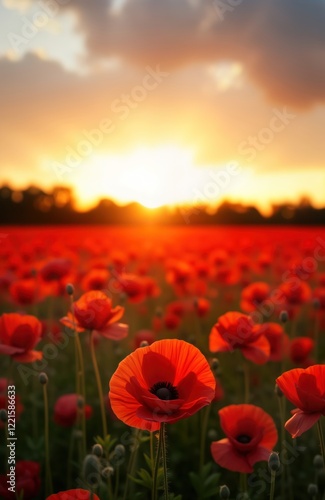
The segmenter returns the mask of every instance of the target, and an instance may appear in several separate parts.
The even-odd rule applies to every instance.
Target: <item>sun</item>
[[[173,145],[162,145],[155,148],[140,147],[126,154],[112,155],[98,155],[92,158],[83,169],[79,170],[75,180],[85,204],[89,204],[92,200],[107,197],[120,204],[136,202],[147,208],[152,209],[167,205],[174,205],[186,202],[189,197],[188,181],[193,180],[196,170],[193,164],[193,151]]]

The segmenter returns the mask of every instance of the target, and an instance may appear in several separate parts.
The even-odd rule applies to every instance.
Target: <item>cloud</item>
[[[274,0],[204,0],[200,2],[185,0],[148,0],[126,1],[117,13],[112,2],[104,0],[72,0],[63,8],[72,9],[78,16],[80,28],[85,34],[89,60],[96,58],[119,57],[131,64],[143,67],[148,64],[160,64],[166,69],[174,69],[192,64],[231,60],[242,64],[252,81],[260,87],[267,98],[273,101],[297,107],[309,107],[325,100],[325,3],[321,0]]]

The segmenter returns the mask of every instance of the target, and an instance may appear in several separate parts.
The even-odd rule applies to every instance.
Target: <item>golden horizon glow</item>
[[[175,145],[166,144],[153,148],[143,146],[123,155],[98,155],[92,158],[78,174],[78,190],[80,194],[82,209],[91,204],[93,200],[106,196],[120,204],[135,201],[147,208],[156,208],[167,205],[171,206],[188,202],[191,197],[189,182],[195,183],[198,176],[198,170],[194,164],[192,151]]]

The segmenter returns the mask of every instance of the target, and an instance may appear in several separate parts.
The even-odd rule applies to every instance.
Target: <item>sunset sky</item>
[[[223,200],[257,204],[265,213],[271,204],[286,201],[296,201],[307,195],[316,206],[325,206],[325,2],[321,0],[27,0],[1,0],[0,15],[1,23],[0,60],[1,158],[0,185],[5,182],[18,189],[33,184],[47,189],[57,185],[73,186],[79,207],[86,208],[102,197],[109,197],[120,203],[137,200],[149,208],[163,204],[206,202],[216,204]]]

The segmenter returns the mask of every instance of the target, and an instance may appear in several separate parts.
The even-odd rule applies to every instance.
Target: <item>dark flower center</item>
[[[250,436],[246,435],[242,434],[244,435],[238,435],[236,438],[236,440],[240,443],[244,444],[248,444],[251,440],[252,438]]]
[[[150,392],[158,397],[159,399],[164,400],[174,400],[179,398],[178,392],[176,388],[169,382],[158,382],[151,387]]]

